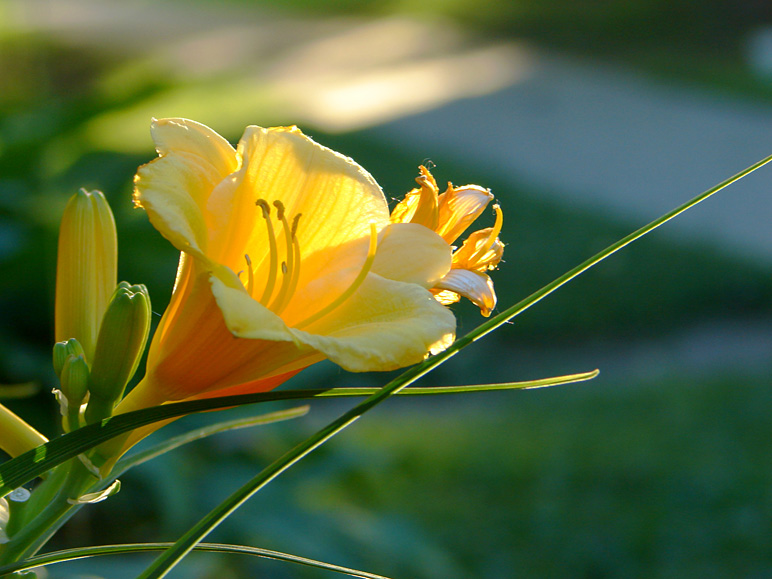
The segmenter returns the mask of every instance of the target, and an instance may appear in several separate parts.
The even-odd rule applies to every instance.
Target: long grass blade
[[[364,413],[414,382],[455,355],[465,347],[499,327],[540,301],[563,285],[629,244],[645,235],[721,190],[771,161],[771,155],[701,194],[608,247],[539,290],[479,326],[452,344],[448,349],[412,367],[387,384],[377,392],[280,457],[215,508],[188,531],[171,547],[160,555],[137,579],[161,579],[212,530],[255,493],[297,462],[354,422]]]
[[[274,423],[304,416],[311,408],[308,405],[261,415],[234,420],[221,422],[192,430],[165,440],[145,450],[128,455],[119,460],[110,473],[110,479],[116,478],[128,470],[189,443],[220,433],[233,430]]]
[[[32,480],[58,465],[114,437],[139,427],[156,422],[195,413],[262,402],[336,397],[369,396],[376,392],[378,388],[332,388],[328,389],[302,389],[232,396],[169,404],[140,410],[108,418],[97,424],[90,425],[64,435],[0,465],[0,497]],[[585,380],[594,377],[587,373],[532,381],[503,384],[448,387],[425,389],[411,389],[398,393],[408,395],[445,394],[507,389],[520,389]]]
[[[167,549],[172,543],[143,543],[139,544],[123,544],[77,548],[58,551],[32,557],[19,562],[0,567],[0,577],[10,573],[33,569],[38,567],[87,558],[110,555],[119,555],[132,553],[157,551]],[[253,547],[210,543],[201,543],[195,547],[195,551],[235,554],[243,554],[319,568],[363,579],[390,579],[387,577],[277,551]]]

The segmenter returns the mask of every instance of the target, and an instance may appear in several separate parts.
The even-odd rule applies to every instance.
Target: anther
[[[281,220],[284,231],[285,243],[285,251],[286,261],[282,262],[281,269],[283,275],[281,285],[277,295],[268,307],[272,311],[277,314],[281,312],[288,302],[290,297],[289,291],[291,283],[291,277],[288,273],[294,270],[293,240],[292,229],[286,218],[285,209],[282,203],[277,200],[273,203],[277,210],[278,218]]]
[[[265,288],[259,300],[260,304],[267,305],[273,293],[277,277],[278,255],[278,250],[274,231],[270,215],[270,205],[263,199],[258,199],[255,204],[262,209],[263,215],[266,222],[269,250],[269,273]]]
[[[278,219],[283,220],[284,218],[285,208],[281,201],[277,200],[276,199],[273,203],[274,205],[277,209],[277,215]]]
[[[298,213],[299,214],[296,214],[293,220],[291,230],[291,235],[293,239],[296,237],[299,221],[300,218],[302,214]]]
[[[268,203],[263,199],[259,199],[257,200],[256,200],[255,204],[262,209],[263,213],[263,217],[267,219],[270,215],[270,207]]]

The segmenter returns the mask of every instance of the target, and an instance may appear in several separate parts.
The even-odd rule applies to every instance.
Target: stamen
[[[254,276],[251,259],[248,254],[244,255],[247,265],[247,280],[246,289],[247,292],[251,297],[254,286]]]
[[[269,268],[269,275],[262,295],[259,300],[260,304],[267,305],[268,301],[273,293],[277,277],[278,261],[278,252],[275,234],[270,216],[270,205],[263,199],[258,199],[255,204],[262,209],[264,218],[267,226],[270,257]]]
[[[273,204],[277,209],[277,216],[282,222],[284,231],[286,254],[286,261],[282,263],[281,269],[283,274],[281,286],[277,295],[268,307],[272,312],[277,313],[288,302],[290,297],[289,290],[291,283],[291,275],[287,274],[293,271],[294,267],[293,236],[292,231],[293,229],[287,221],[285,209],[283,205],[280,201],[276,200]]]
[[[299,244],[297,237],[297,232],[299,221],[301,214],[297,214],[293,219],[291,230],[292,246],[291,262],[293,263],[292,268],[285,272],[289,277],[289,285],[285,294],[281,302],[277,302],[273,311],[279,316],[286,308],[295,292],[298,284],[300,274],[301,260]]]
[[[367,257],[363,266],[355,280],[351,284],[338,298],[321,310],[298,323],[293,327],[300,329],[317,321],[340,306],[356,292],[364,281],[370,270],[374,261],[376,253],[378,236],[375,223],[370,223],[370,240]]]
[[[496,213],[496,220],[491,232],[486,241],[469,259],[469,263],[476,263],[490,250],[498,236],[502,228],[503,222],[503,214],[498,203],[492,207]]]

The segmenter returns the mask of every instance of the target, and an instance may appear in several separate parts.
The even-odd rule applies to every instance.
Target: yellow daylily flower
[[[386,199],[374,179],[355,162],[314,142],[295,127],[247,128],[236,149],[209,127],[184,119],[154,120],[151,131],[160,157],[140,168],[135,179],[135,203],[146,210],[152,224],[182,253],[171,301],[152,339],[145,378],[116,408],[117,413],[174,400],[269,390],[311,364],[326,358],[351,371],[391,370],[418,362],[429,352],[444,349],[454,339],[455,317],[428,291],[449,273],[452,263],[451,248],[439,234],[415,223],[391,223]]]
[[[420,224],[436,232],[449,244],[454,243],[481,213],[493,198],[489,190],[473,185],[455,187],[449,182],[445,192],[441,194],[434,178],[426,167],[421,166],[419,176],[416,180],[420,187],[410,191],[403,200],[392,210],[391,219],[393,223],[407,223]],[[485,272],[496,268],[503,255],[504,245],[498,238],[503,222],[503,215],[498,205],[494,205],[496,221],[493,227],[479,230],[469,235],[460,248],[453,249],[451,270],[435,283],[431,290],[437,300],[446,305],[457,302],[463,295],[480,308],[483,315],[489,316],[497,302],[492,280]]]

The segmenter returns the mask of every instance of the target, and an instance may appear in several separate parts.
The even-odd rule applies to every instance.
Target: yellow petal
[[[432,230],[436,230],[439,224],[438,203],[438,189],[434,178],[426,167],[420,166],[420,175],[416,180],[420,188],[411,190],[400,203],[395,206],[391,214],[391,222],[396,223],[413,223],[422,225]]]
[[[148,358],[148,372],[143,384],[138,385],[121,408],[136,406],[136,399],[143,399],[143,406],[170,400],[179,400],[267,375],[287,361],[294,361],[299,357],[297,345],[281,319],[252,299],[241,289],[234,289],[196,266],[189,269],[190,279],[186,280],[184,299],[179,307],[167,311],[159,327],[163,332],[155,335]],[[236,329],[260,338],[244,339],[226,326],[224,317],[226,313]],[[246,376],[246,380],[240,375],[234,378],[229,377],[239,372]]]
[[[178,118],[154,120],[151,126],[151,134],[156,145],[156,149],[160,156],[164,156],[172,154],[177,155],[194,157],[201,166],[208,167],[216,174],[227,175],[236,170],[238,163],[233,147],[220,135],[205,125],[190,120]]]
[[[437,352],[447,347],[454,339],[455,319],[452,313],[436,301],[428,291],[416,285],[387,279],[371,273],[358,292],[338,309],[335,316],[329,316],[310,326],[307,331],[292,330],[299,341],[321,352],[332,361],[349,371],[391,370],[419,362],[425,357],[427,352]]]
[[[475,185],[470,185],[454,188],[449,184],[447,191],[439,196],[439,225],[437,231],[447,242],[452,244],[471,224],[483,211],[493,197],[489,190]]]
[[[388,206],[385,197],[373,177],[351,159],[318,144],[293,127],[268,129],[257,127],[248,127],[239,145],[245,165],[244,184],[239,192],[228,197],[214,195],[209,204],[209,211],[222,216],[217,223],[230,223],[234,215],[250,206],[255,222],[245,246],[263,248],[267,239],[262,218],[253,205],[257,199],[264,199],[272,208],[277,200],[281,203],[289,221],[300,215],[296,233],[302,255],[302,267],[299,284],[318,277],[319,273],[336,267],[336,259],[329,249],[369,236],[370,223],[376,223],[379,230],[389,222]],[[219,261],[237,271],[243,257],[235,252],[226,259]],[[264,270],[261,265],[267,254],[257,255],[250,254],[256,271]]]
[[[453,268],[474,270],[481,273],[496,267],[503,256],[504,244],[497,238],[491,240],[491,236],[495,234],[493,228],[488,228],[472,233],[464,242],[461,248],[455,251],[453,255]]]
[[[134,203],[145,209],[153,225],[178,249],[202,254],[206,251],[208,239],[207,223],[204,206],[212,190],[238,167],[237,153],[225,140],[212,130],[200,124],[180,119],[164,119],[153,122],[152,133],[161,157],[139,168],[135,181]]]
[[[375,261],[372,267],[372,272],[389,279],[418,284],[429,289],[451,269],[451,248],[445,241],[432,231],[422,226],[411,223],[395,223],[384,228],[379,236],[378,246]]]
[[[488,317],[496,304],[497,300],[492,281],[488,275],[464,269],[452,269],[440,282],[435,285],[435,289],[450,291],[467,298],[480,308],[482,315]]]

